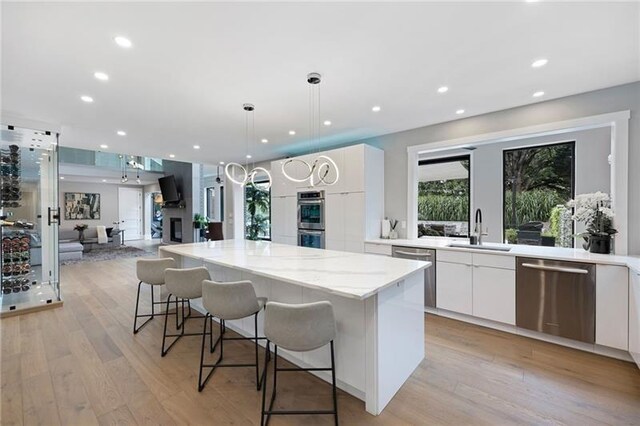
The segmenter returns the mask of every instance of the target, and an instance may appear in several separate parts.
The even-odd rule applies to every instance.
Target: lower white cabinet
[[[474,265],[473,270],[473,316],[509,324],[515,325],[516,314],[515,309],[516,294],[515,293],[515,270],[495,268]]]
[[[626,266],[604,265],[599,264],[596,268],[596,333],[595,340],[596,344],[628,351],[629,323],[629,291],[628,287],[629,277],[629,271]]]
[[[442,262],[438,261],[436,269],[436,302],[437,308],[472,315],[473,298],[472,283],[472,264]]]
[[[271,225],[272,241],[277,243],[297,245],[297,198],[294,196],[276,196],[271,198]]]
[[[640,273],[636,272],[633,270],[629,270],[629,335],[628,340],[629,352],[634,359],[637,365],[640,367]]]

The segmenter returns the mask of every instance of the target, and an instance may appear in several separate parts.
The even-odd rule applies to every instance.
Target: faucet
[[[481,246],[482,242],[482,237],[483,233],[482,228],[482,213],[480,208],[478,208],[475,213],[475,219],[474,232],[476,235],[476,239],[477,237],[476,244]]]

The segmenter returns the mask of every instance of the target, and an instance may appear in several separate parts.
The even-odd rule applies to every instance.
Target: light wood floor
[[[65,303],[63,308],[1,320],[1,424],[85,425],[98,424],[259,424],[260,395],[254,388],[253,369],[223,369],[216,372],[202,394],[196,391],[199,338],[183,338],[165,358],[159,357],[163,319],[157,318],[135,337],[131,332],[136,283],[134,275],[135,258],[97,263],[84,263],[62,267],[62,280]],[[364,404],[343,392],[339,394],[340,419],[343,425],[410,424],[490,424],[495,425],[556,423],[588,425],[593,424],[640,424],[640,371],[632,364],[433,316],[426,318],[426,358],[380,416],[374,417],[364,412]],[[330,402],[330,387],[307,373],[284,373],[279,379],[278,405],[283,408],[293,403],[296,408],[328,406]],[[330,417],[274,417],[272,424],[331,424]],[[251,347],[244,342],[224,346],[230,361],[251,355]]]

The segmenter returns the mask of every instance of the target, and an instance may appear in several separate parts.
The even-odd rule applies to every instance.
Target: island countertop
[[[273,243],[265,241],[224,240],[197,243],[161,246],[159,250],[163,256],[173,254],[200,260],[204,262],[249,272],[260,276],[332,293],[342,296],[362,300],[367,298],[415,272],[431,266],[430,262],[383,257],[374,255],[325,250]]]

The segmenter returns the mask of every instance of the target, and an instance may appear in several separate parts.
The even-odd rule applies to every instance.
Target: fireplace
[[[175,242],[181,243],[182,241],[182,219],[180,218],[170,218],[170,241]]]

